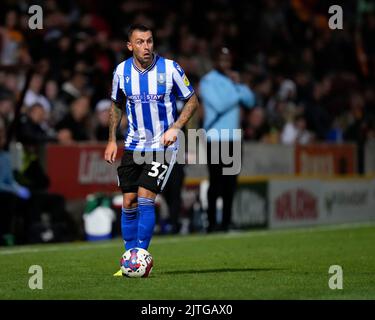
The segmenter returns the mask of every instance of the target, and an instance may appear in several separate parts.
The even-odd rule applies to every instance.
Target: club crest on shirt
[[[157,78],[157,82],[160,84],[164,84],[166,81],[166,74],[164,73],[158,73]]]

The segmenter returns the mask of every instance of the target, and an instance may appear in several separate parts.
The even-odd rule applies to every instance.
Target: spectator
[[[308,101],[305,105],[305,113],[307,125],[315,133],[317,138],[324,141],[331,126],[332,117],[327,110],[326,106],[327,98],[329,94],[325,89],[322,83],[318,82],[314,84],[312,95],[313,94],[312,99]]]
[[[73,101],[70,108],[70,113],[65,116],[57,125],[56,127],[58,134],[58,139],[61,140],[61,135],[60,131],[64,128],[64,141],[69,141],[68,135],[65,130],[69,130],[71,134],[71,138],[76,142],[89,140],[91,136],[91,131],[90,133],[91,125],[89,116],[90,108],[90,101],[87,96],[83,96]]]
[[[98,141],[108,141],[109,131],[109,113],[111,105],[111,100],[104,99],[99,101],[96,105],[95,112],[96,110],[96,116],[97,124],[95,130],[95,139]]]
[[[248,116],[248,120],[245,128],[244,135],[244,139],[246,140],[264,142],[266,138],[270,131],[269,125],[267,124],[266,117],[264,109],[258,106],[251,110]]]
[[[38,145],[42,145],[50,141],[54,140],[50,132],[46,121],[47,114],[45,110],[41,104],[35,103],[29,107],[26,114],[21,117],[20,123],[18,128],[17,137],[18,140],[25,145],[31,145],[35,146]]]
[[[22,167],[17,173],[16,177],[18,182],[27,188],[31,194],[29,204],[31,212],[31,216],[26,221],[25,226],[28,227],[27,236],[27,241],[32,243],[37,242],[68,241],[72,239],[72,234],[75,229],[66,207],[64,196],[54,193],[47,192],[50,185],[50,179],[44,170],[40,160],[36,145],[24,146],[24,153]]]
[[[30,194],[28,216],[24,215],[25,223],[25,228],[24,233],[28,242],[43,242],[68,240],[70,236],[70,231],[66,229],[70,221],[69,215],[65,208],[65,200],[61,195],[48,192],[50,184],[50,180],[48,176],[45,172],[40,159],[40,146],[51,139],[42,127],[45,119],[45,109],[39,104],[35,104],[28,109],[28,114],[21,122],[18,133],[18,140],[23,143],[23,152],[21,168],[16,172],[15,177],[18,183],[26,187]],[[51,237],[43,238],[42,234],[48,231]]]
[[[360,173],[364,173],[364,160],[365,144],[367,139],[367,135],[369,124],[369,119],[366,118],[365,109],[365,101],[362,95],[357,93],[353,93],[350,98],[350,109],[348,113],[349,124],[344,132],[344,140],[350,142],[357,143],[357,151],[358,169]]]
[[[34,73],[30,81],[30,84],[25,96],[24,101],[24,105],[28,108],[33,105],[37,103],[41,105],[44,109],[47,114],[49,114],[51,110],[51,106],[49,102],[45,96],[41,94],[41,92],[43,85],[44,80],[42,75],[38,73]]]
[[[29,189],[24,187],[17,183],[14,177],[9,154],[4,148],[6,141],[6,131],[5,124],[2,118],[0,116],[0,205],[2,213],[0,215],[0,244],[6,244],[10,245],[14,243],[15,231],[12,226],[16,215],[21,216],[28,215],[30,194]]]
[[[64,118],[69,111],[68,105],[65,104],[59,97],[59,88],[58,84],[55,80],[51,79],[50,79],[46,81],[45,90],[46,97],[49,102],[51,106],[51,112],[50,116],[49,123],[54,126],[60,121]]]
[[[5,22],[4,27],[0,27],[0,36],[2,43],[0,54],[0,61],[2,65],[15,65],[18,63],[29,63],[31,59],[24,45],[24,36],[19,28],[19,17],[18,13],[14,10],[9,10],[5,15]]]
[[[64,103],[69,105],[70,104],[75,100],[79,98],[85,94],[85,88],[87,84],[87,79],[86,75],[81,72],[75,72],[73,76],[69,81],[65,82],[62,86],[61,94],[61,98]]]
[[[11,122],[13,121],[14,117],[15,108],[14,103],[12,96],[6,95],[2,96],[0,96],[0,116],[3,120],[5,124],[5,127],[8,127]]]
[[[102,99],[96,104],[95,111],[95,118],[96,126],[94,131],[95,139],[98,141],[108,141],[109,127],[109,118],[110,114],[111,100],[106,99]],[[117,129],[117,139],[119,140],[123,139],[124,135],[124,130],[126,126],[126,117],[122,117],[119,127]]]
[[[313,137],[312,133],[307,130],[306,125],[306,121],[304,115],[296,115],[293,122],[287,122],[284,127],[281,134],[281,143],[288,145],[299,144],[307,144],[313,142]]]
[[[207,160],[209,172],[210,185],[208,191],[208,214],[209,226],[207,231],[211,232],[218,229],[228,231],[231,221],[232,203],[236,185],[237,175],[223,175],[222,171],[225,166],[220,156],[219,164],[213,164],[211,160],[213,155],[220,150],[213,150],[212,146],[216,145],[213,141],[226,142],[226,146],[232,151],[235,143],[239,143],[240,137],[235,135],[234,130],[240,128],[240,107],[242,105],[248,108],[252,107],[254,103],[254,95],[246,85],[240,83],[239,75],[232,68],[232,56],[227,48],[222,48],[218,53],[215,62],[215,69],[211,71],[202,78],[200,85],[200,93],[205,115],[204,122],[204,127],[207,133]],[[217,226],[216,215],[216,200],[221,196],[223,200],[223,216],[221,225]],[[222,136],[221,129],[230,129],[228,137]]]

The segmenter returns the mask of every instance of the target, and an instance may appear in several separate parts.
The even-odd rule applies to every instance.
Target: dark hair
[[[127,40],[130,41],[131,36],[134,31],[136,30],[144,32],[150,31],[152,32],[151,28],[147,27],[146,25],[140,24],[131,24],[127,30]]]

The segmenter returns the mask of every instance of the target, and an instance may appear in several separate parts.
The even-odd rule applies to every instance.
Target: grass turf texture
[[[269,231],[254,231],[229,234],[154,237],[149,250],[154,258],[154,268],[150,277],[133,279],[112,276],[119,268],[119,260],[122,253],[122,243],[120,239],[107,242],[40,245],[0,249],[0,299],[168,299],[172,300],[179,299],[375,299],[375,224],[358,224],[301,229]],[[343,290],[331,290],[328,286],[329,276],[328,270],[331,265],[340,265],[343,269]],[[30,265],[40,265],[43,269],[43,290],[31,290],[28,286],[29,277],[33,276],[28,272]]]

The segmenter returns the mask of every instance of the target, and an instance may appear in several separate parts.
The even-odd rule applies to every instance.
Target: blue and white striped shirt
[[[166,59],[155,54],[152,64],[142,72],[135,64],[132,57],[119,64],[114,71],[112,89],[111,99],[115,102],[122,105],[126,98],[126,111],[128,123],[128,128],[125,138],[125,150],[147,151],[164,150],[166,147],[159,142],[162,135],[177,119],[177,112],[176,99],[186,100],[194,94],[194,90],[184,72],[178,64],[172,60]],[[178,149],[178,140],[167,148]]]

